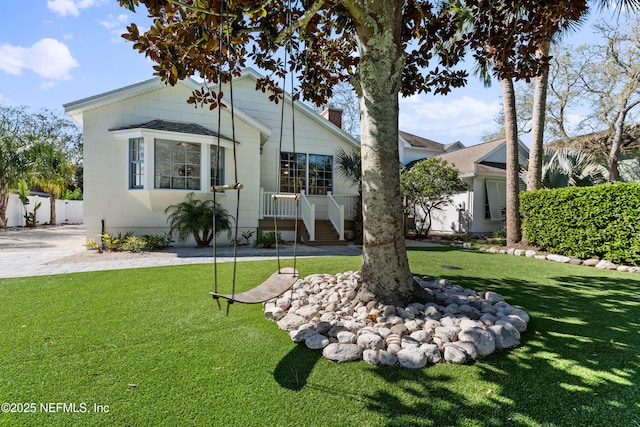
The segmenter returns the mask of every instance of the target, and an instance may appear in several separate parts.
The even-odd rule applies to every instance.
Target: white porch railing
[[[301,190],[301,216],[306,227],[308,232],[310,241],[315,241],[315,204],[311,204],[306,196],[305,192]]]
[[[277,203],[274,203],[274,195],[279,194],[274,192],[267,192],[260,188],[260,219],[264,219],[266,217],[272,217],[276,216],[279,218],[296,219],[296,207],[297,201],[292,199],[277,199]]]
[[[332,192],[327,192],[328,206],[328,216],[331,223],[338,233],[338,240],[344,240],[344,230],[345,210],[345,206],[338,203],[331,193]]]
[[[331,195],[338,205],[344,205],[344,218],[347,220],[353,220],[355,217],[355,212],[358,196],[359,195]]]

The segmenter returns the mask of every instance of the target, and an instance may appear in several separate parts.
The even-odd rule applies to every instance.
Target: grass
[[[0,413],[0,425],[14,425],[319,426],[637,426],[640,420],[640,276],[502,255],[438,248],[409,251],[413,273],[448,278],[465,287],[501,292],[511,304],[527,310],[532,318],[520,348],[497,354],[468,366],[438,364],[418,371],[395,368],[377,368],[363,363],[335,364],[294,343],[273,323],[263,320],[261,306],[232,305],[228,318],[206,294],[212,287],[212,265],[183,266],[0,280],[0,402],[36,403],[36,413]],[[331,273],[359,269],[360,257],[299,259],[298,268],[304,275],[319,272]],[[253,286],[273,273],[274,263],[268,261],[238,264],[239,290]],[[59,405],[57,413],[44,413],[39,403],[74,403],[79,412],[86,406],[88,413],[69,413]],[[228,284],[230,264],[219,266],[221,281]],[[94,413],[94,404],[102,405],[103,413]],[[453,264],[462,270],[445,269]]]

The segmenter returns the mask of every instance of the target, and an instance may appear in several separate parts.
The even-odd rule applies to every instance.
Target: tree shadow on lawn
[[[383,414],[388,420],[387,425],[422,426],[456,426],[545,425],[549,426],[636,425],[640,422],[640,282],[619,277],[593,277],[576,275],[553,277],[545,284],[515,278],[491,279],[482,282],[483,288],[504,294],[510,304],[524,308],[531,316],[528,331],[522,334],[522,347],[493,355],[470,366],[439,365],[416,371],[400,369],[375,368],[374,372],[390,384],[389,389],[376,391],[368,397],[370,410]],[[477,288],[480,278],[458,274],[452,281],[464,287]]]
[[[280,386],[287,389],[297,391],[302,390],[306,385],[308,379],[316,364],[322,356],[322,352],[317,350],[310,350],[303,343],[295,346],[282,360],[280,360],[274,371],[274,377]]]

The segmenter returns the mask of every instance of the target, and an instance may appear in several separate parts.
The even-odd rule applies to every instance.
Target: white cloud
[[[489,102],[467,96],[458,98],[446,97],[438,99],[430,95],[421,94],[400,100],[400,129],[427,138],[446,143],[457,140],[461,140],[473,138],[479,140],[483,134],[495,130],[494,119],[500,108],[499,101]],[[446,140],[439,140],[436,135]]]
[[[111,14],[109,14],[106,20],[100,21],[100,24],[104,27],[111,30],[116,28],[125,26],[129,21],[129,17],[125,14],[121,14],[115,17]]]
[[[68,48],[65,44],[50,38],[44,38],[29,47],[14,46],[7,44],[0,45],[0,70],[13,75],[20,75],[23,70],[31,70],[36,74],[47,79],[58,80],[70,79],[70,70],[78,66],[77,62],[72,56]]]
[[[62,16],[72,15],[75,16],[79,16],[80,10],[99,5],[105,1],[103,0],[47,0],[47,7],[53,12]]]
[[[46,82],[42,82],[39,87],[43,90],[48,90],[54,88],[57,84],[56,82],[50,81],[44,81]]]

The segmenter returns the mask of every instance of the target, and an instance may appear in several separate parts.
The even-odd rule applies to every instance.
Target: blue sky
[[[144,9],[135,14],[118,6],[118,0],[39,0],[28,2],[1,0],[0,13],[4,22],[0,30],[0,104],[16,106],[25,105],[35,108],[45,107],[62,113],[63,104],[151,78],[154,64],[132,49],[132,44],[119,37],[129,23],[135,22],[143,29],[147,21]],[[459,140],[467,146],[481,142],[483,134],[494,130],[494,118],[500,106],[500,89],[498,84],[487,90],[471,76],[468,87],[454,90],[449,96],[420,95],[401,100],[400,125],[402,130],[443,143]],[[593,38],[589,26],[585,25],[582,30],[567,39],[569,43],[580,44]],[[594,15],[613,20],[613,13],[605,11]]]

